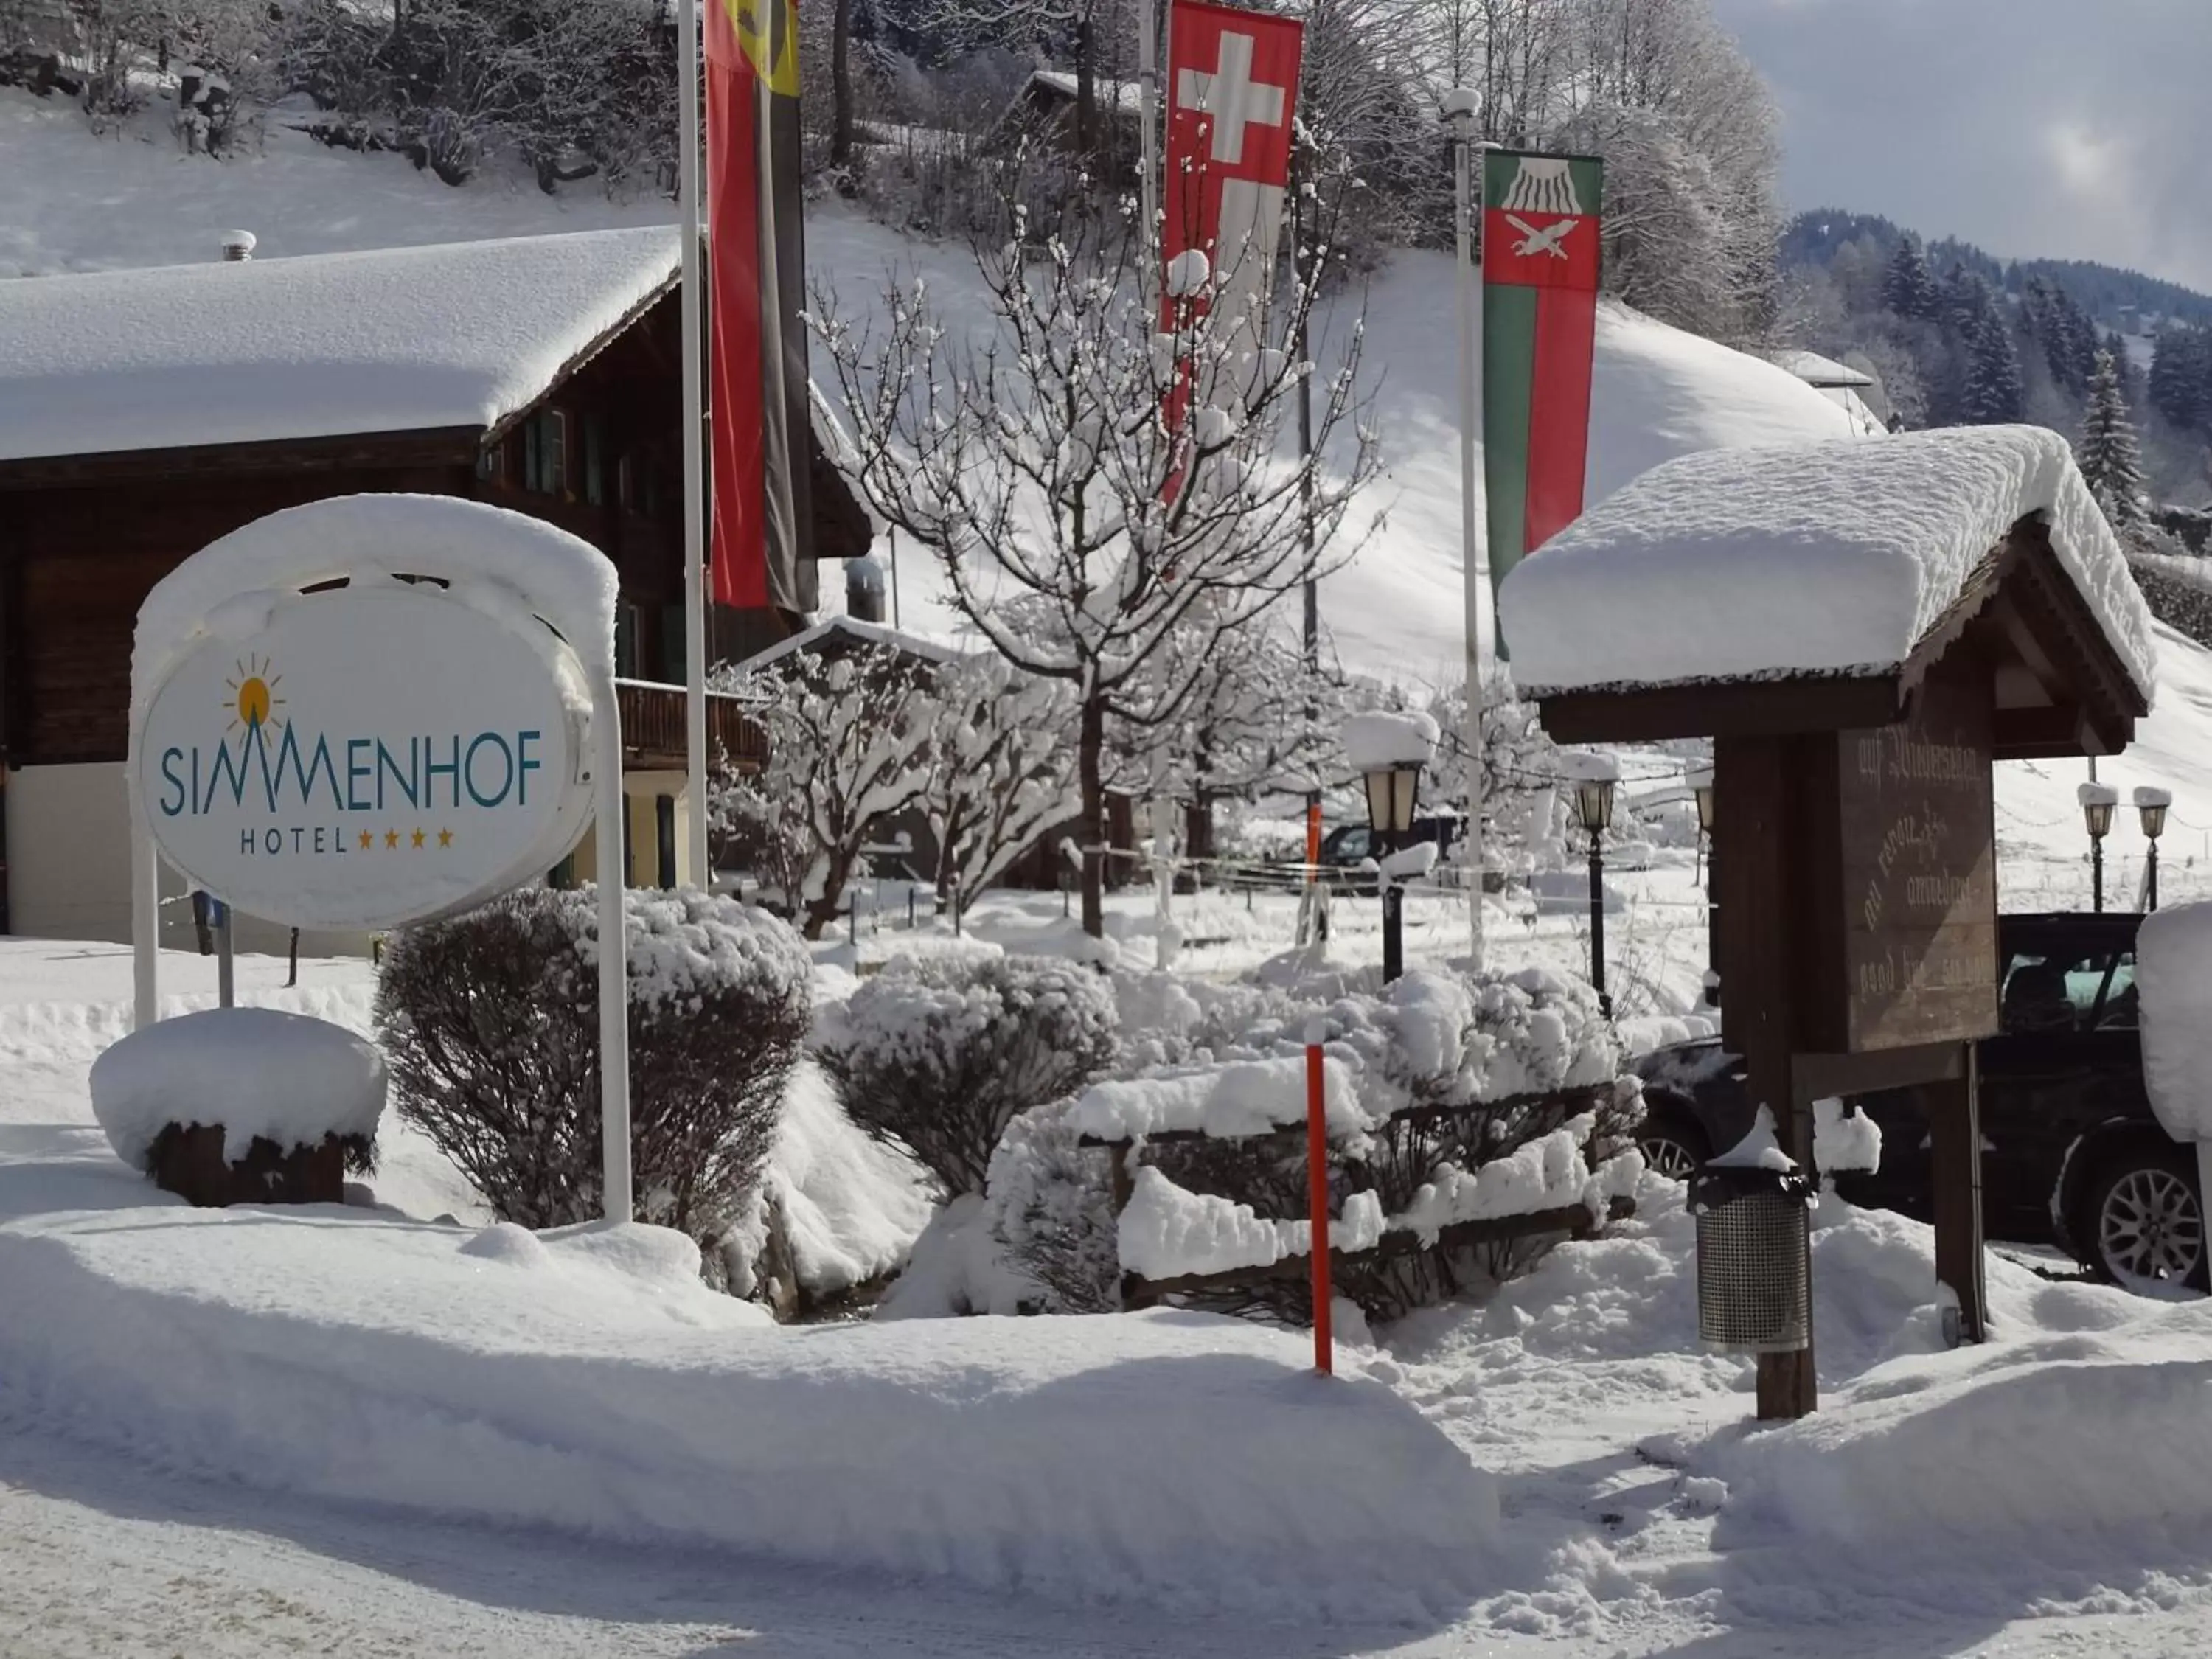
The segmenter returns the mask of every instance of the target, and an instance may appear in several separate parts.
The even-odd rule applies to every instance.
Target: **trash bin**
[[[1799,1352],[1809,1345],[1811,1319],[1808,1216],[1811,1183],[1801,1170],[1706,1164],[1692,1185],[1691,1201],[1697,1220],[1698,1311],[1701,1340],[1721,1351],[1758,1353]]]

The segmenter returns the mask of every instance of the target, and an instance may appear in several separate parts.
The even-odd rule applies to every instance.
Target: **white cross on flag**
[[[1163,267],[1189,249],[1204,252],[1215,283],[1209,294],[1165,297],[1164,324],[1172,331],[1211,310],[1234,313],[1219,320],[1253,337],[1237,349],[1249,350],[1264,344],[1263,301],[1273,276],[1291,150],[1291,132],[1304,28],[1297,20],[1194,0],[1176,0],[1170,8]]]

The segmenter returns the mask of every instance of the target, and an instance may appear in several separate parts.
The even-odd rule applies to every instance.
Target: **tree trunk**
[[[1104,845],[1106,834],[1103,780],[1104,709],[1102,699],[1087,699],[1081,710],[1079,758],[1083,841],[1083,928],[1092,939],[1103,937]]]
[[[849,48],[852,27],[853,0],[836,0],[834,15],[832,51],[833,127],[830,161],[834,168],[849,165],[854,142],[854,112],[849,62]]]

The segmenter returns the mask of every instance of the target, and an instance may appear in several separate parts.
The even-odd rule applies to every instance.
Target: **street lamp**
[[[1717,970],[1718,946],[1718,911],[1714,867],[1715,851],[1712,839],[1715,823],[1715,770],[1711,765],[1692,768],[1686,778],[1694,797],[1699,833],[1705,851],[1708,928],[1708,970],[1705,976],[1705,993],[1708,1006],[1718,1007],[1720,994]]]
[[[2093,910],[2101,913],[2104,909],[2102,842],[2110,830],[2118,798],[2116,787],[2094,781],[2081,784],[2076,795],[2083,811],[2087,830],[2092,842]]]
[[[1426,715],[1379,711],[1356,715],[1347,722],[1344,741],[1352,765],[1364,775],[1370,828],[1376,845],[1383,924],[1383,978],[1393,982],[1402,972],[1402,885],[1389,856],[1402,848],[1414,821],[1421,771],[1431,761],[1439,733],[1436,722]]]
[[[1566,777],[1571,782],[1576,815],[1589,838],[1589,870],[1591,930],[1591,980],[1606,1017],[1611,1018],[1612,1002],[1605,984],[1602,835],[1612,821],[1615,791],[1619,778],[1618,763],[1613,756],[1600,750],[1562,755]]]
[[[2148,843],[2146,874],[2146,910],[2154,912],[2158,908],[2158,842],[2164,828],[2172,798],[2169,791],[2146,786],[2135,788],[2132,801],[2140,814],[2142,827]]]

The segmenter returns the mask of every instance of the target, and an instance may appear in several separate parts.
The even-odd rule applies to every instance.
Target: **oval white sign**
[[[147,707],[137,763],[145,814],[161,851],[195,884],[247,914],[290,925],[374,931],[463,908],[541,874],[572,849],[588,820],[589,787],[574,764],[585,706],[580,672],[566,672],[568,651],[550,632],[537,639],[434,588],[398,585],[342,588],[289,599],[250,636],[204,641],[174,668]]]

